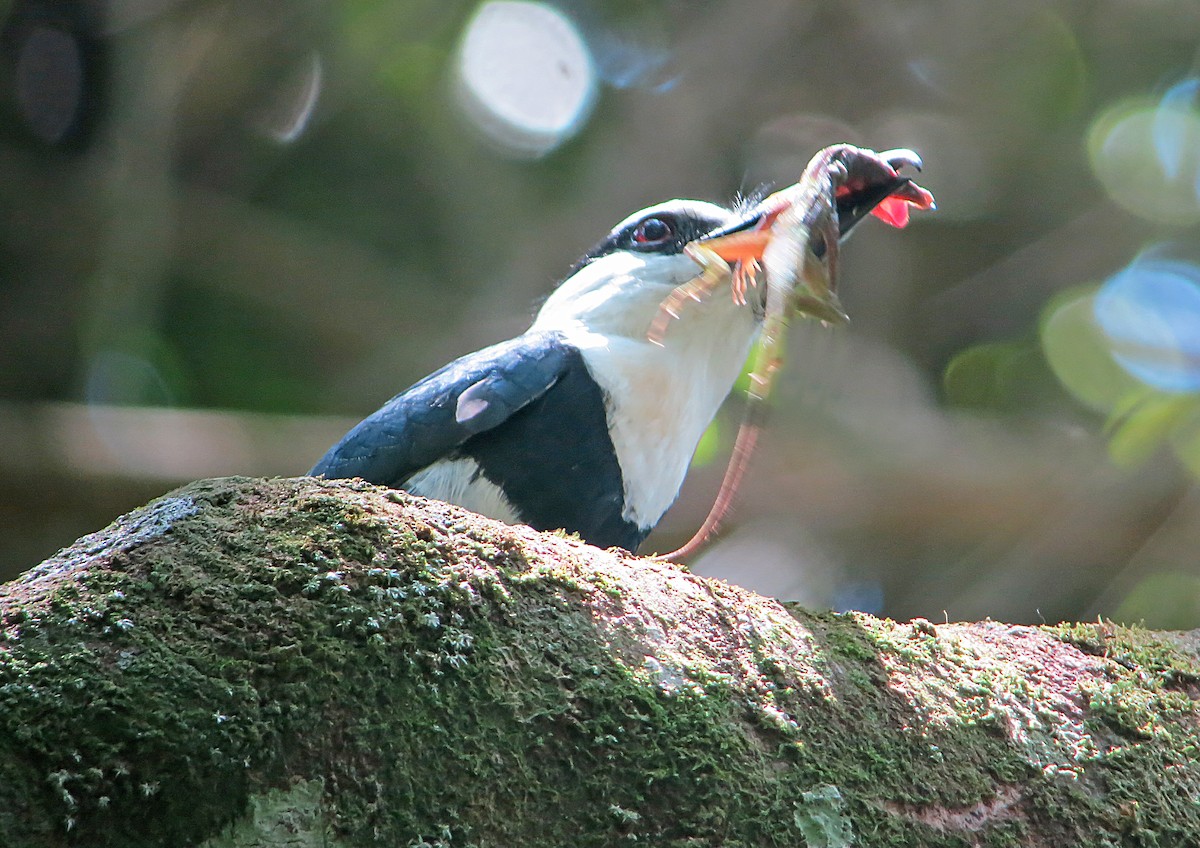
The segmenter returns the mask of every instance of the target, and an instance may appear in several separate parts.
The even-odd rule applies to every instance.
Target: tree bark
[[[859,614],[812,613],[670,566],[483,519],[456,508],[346,481],[221,479],[187,485],[87,537],[0,589],[0,845],[6,846],[584,846],[831,846],[1200,845],[1200,637],[1094,624],[1043,627],[886,621]]]

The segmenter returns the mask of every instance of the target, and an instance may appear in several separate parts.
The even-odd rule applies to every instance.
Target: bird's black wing
[[[402,392],[349,431],[308,473],[331,478],[360,477],[379,485],[399,486],[414,473],[451,453],[470,437],[499,425],[523,407],[540,397],[557,381],[571,360],[571,351],[556,333],[529,333],[460,358]]]

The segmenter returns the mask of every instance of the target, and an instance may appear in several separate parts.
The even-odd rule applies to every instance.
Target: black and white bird
[[[358,478],[459,505],[490,517],[543,530],[566,529],[595,546],[636,550],[678,495],[697,444],[738,377],[759,328],[761,314],[719,295],[691,305],[671,327],[661,346],[647,340],[647,331],[666,295],[698,274],[697,264],[682,252],[688,242],[754,225],[759,214],[752,208],[733,210],[700,200],[671,200],[630,215],[580,260],[539,310],[531,327],[523,335],[462,357],[405,390],[351,430],[309,472],[327,478]],[[843,236],[880,198],[862,209],[843,209],[840,226]]]

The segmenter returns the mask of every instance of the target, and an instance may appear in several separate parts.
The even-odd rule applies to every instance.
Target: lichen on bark
[[[479,518],[455,508],[351,481],[227,479],[191,484],[82,540],[0,590],[0,843],[6,846],[359,844],[472,846],[555,845],[1186,845],[1200,842],[1200,664],[1193,639],[1099,624],[1051,628],[890,622],[865,616],[811,613],[666,565]]]

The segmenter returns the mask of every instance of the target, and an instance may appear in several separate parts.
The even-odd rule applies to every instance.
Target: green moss
[[[323,787],[321,781],[300,781],[287,790],[271,790],[252,799],[246,815],[220,835],[205,841],[200,848],[339,848],[341,842],[334,837],[322,809]]]
[[[0,841],[12,846],[192,844],[225,832],[221,846],[280,825],[349,845],[838,845],[1021,846],[1032,832],[1068,844],[1181,844],[1182,834],[1198,834],[1192,665],[1134,633],[1097,645],[1097,632],[897,624],[859,615],[809,614],[685,572],[544,537],[530,548],[521,532],[359,483],[230,480],[195,484],[70,549],[0,597]],[[1083,708],[1065,707],[1051,685],[999,655],[1018,640],[1043,649],[1054,637],[1082,646],[1105,673],[1085,676]]]
[[[939,651],[935,638],[905,627],[859,615],[822,615],[809,618],[828,667],[844,670],[834,684],[834,701],[818,713],[796,711],[802,718],[802,735],[811,741],[796,756],[797,766],[806,772],[805,782],[835,785],[849,801],[859,832],[875,833],[873,845],[963,845],[964,834],[953,830],[941,831],[923,822],[918,812],[936,808],[957,809],[979,804],[992,797],[1000,786],[1029,777],[1030,766],[1006,739],[963,718],[936,721],[924,708],[923,697],[890,686],[891,677],[879,657],[889,655],[920,667],[928,666]],[[911,816],[896,815],[897,810],[911,811]]]
[[[1088,700],[1088,725],[1103,742],[1088,765],[1103,777],[1106,794],[1101,801],[1088,797],[1083,805],[1092,817],[1121,838],[1111,844],[1147,846],[1195,844],[1200,831],[1200,783],[1196,755],[1200,750],[1200,666],[1195,656],[1158,634],[1101,621],[1094,624],[1068,624],[1049,629],[1055,636],[1104,662],[1104,676],[1081,687]]]

